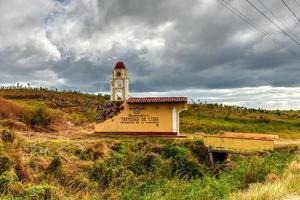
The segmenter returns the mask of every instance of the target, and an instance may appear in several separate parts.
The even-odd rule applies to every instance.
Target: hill
[[[204,132],[207,133],[218,133],[223,131],[242,132],[254,132],[278,134],[284,138],[300,138],[300,111],[285,111],[275,110],[253,109],[242,107],[217,104],[195,103],[189,105],[189,111],[184,111],[181,115],[181,132],[186,133]],[[65,117],[66,121],[70,121],[73,123],[79,124],[95,122],[96,116],[96,109],[97,105],[109,99],[109,95],[101,95],[85,94],[75,91],[64,91],[50,90],[46,88],[2,88],[0,91],[0,97],[10,100],[16,104],[29,107],[40,107],[43,105],[53,111],[60,111]]]
[[[214,166],[210,164],[206,148],[201,140],[177,139],[116,137],[102,137],[93,133],[96,105],[107,100],[108,96],[84,94],[76,92],[57,91],[42,89],[9,88],[0,90],[0,153],[0,199],[28,199],[32,200],[47,199],[221,199],[279,199],[284,198],[291,194],[300,195],[299,185],[300,181],[300,159],[297,147],[289,147],[278,149],[274,152],[246,155],[230,155],[227,161]],[[299,111],[275,111],[255,110],[237,107],[209,104],[190,105],[189,111],[182,113],[181,127],[183,131],[189,134],[200,131],[211,133],[226,131],[266,132],[279,133],[285,137],[299,137]]]
[[[97,95],[93,94],[88,94],[82,93],[78,91],[63,91],[53,90],[45,88],[20,88],[10,87],[4,88],[3,86],[0,90],[0,96],[6,99],[10,99],[15,100],[21,102],[29,103],[33,103],[40,102],[45,104],[54,109],[58,108],[64,111],[69,112],[78,112],[86,110],[88,108],[93,108],[99,103],[109,99],[109,96],[100,94]]]
[[[76,91],[62,91],[50,90],[46,88],[2,88],[0,91],[0,124],[7,123],[7,119],[15,120],[22,123],[30,128],[42,128],[53,131],[58,130],[70,123],[77,125],[83,125],[95,121],[96,115],[96,109],[97,105],[109,99],[109,96],[105,95],[84,94]]]
[[[202,103],[198,104],[193,104],[189,106],[189,110],[181,114],[182,118],[181,127],[182,132],[191,133],[197,132],[214,133],[218,133],[223,131],[240,132],[252,132],[267,133],[278,134],[282,138],[300,138],[300,111],[292,111],[294,110],[286,111],[275,110],[255,109],[251,109],[243,107],[222,105],[223,104],[205,104]]]

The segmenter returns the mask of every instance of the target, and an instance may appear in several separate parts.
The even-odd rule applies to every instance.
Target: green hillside
[[[282,138],[300,138],[300,111],[287,111],[256,109],[251,109],[235,106],[230,106],[215,104],[207,104],[202,103],[198,104],[189,104],[189,110],[181,113],[181,132],[186,133],[204,132],[207,133],[218,133],[223,131],[242,132],[254,132],[279,134]],[[96,106],[100,103],[109,99],[109,96],[100,94],[98,95],[84,94],[74,91],[63,91],[49,90],[45,88],[35,88],[31,89],[25,88],[8,88],[4,89],[0,89],[0,97],[11,100],[19,105],[23,105],[34,107],[42,105],[52,110],[62,112],[66,119],[80,125],[84,122],[93,122],[96,118]]]
[[[250,109],[242,107],[213,104],[194,104],[189,106],[189,110],[181,114],[181,131],[187,133],[201,132],[210,133],[218,133],[223,131],[240,132],[249,132],[270,133],[277,134],[283,138],[300,138],[300,111],[287,111],[256,109]]]

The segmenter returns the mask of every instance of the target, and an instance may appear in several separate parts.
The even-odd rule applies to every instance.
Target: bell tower
[[[125,66],[123,62],[122,63],[121,61],[116,63],[115,67],[112,72],[111,89],[111,100],[114,101],[125,101],[129,96],[129,86],[128,71]]]

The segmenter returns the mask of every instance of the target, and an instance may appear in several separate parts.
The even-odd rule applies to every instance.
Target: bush
[[[158,178],[154,179],[150,177],[148,179],[141,181],[140,181],[135,185],[132,187],[128,187],[123,189],[121,193],[122,193],[122,199],[127,200],[136,199],[134,200],[151,199],[164,199],[162,198],[157,198],[159,197],[154,198],[156,192],[157,193],[159,191],[162,186],[162,185],[166,184],[165,179],[160,179]]]
[[[98,182],[99,186],[103,187],[104,188],[108,187],[112,179],[113,175],[113,169],[110,167],[105,165],[105,163],[96,163],[92,169],[91,170],[90,175],[90,179],[94,181]]]
[[[9,157],[4,155],[5,156],[0,156],[0,174],[1,176],[4,172],[9,170],[12,166],[14,164],[13,159]]]
[[[92,122],[96,121],[96,117],[97,113],[96,108],[91,108],[87,109],[84,113],[84,115],[87,121]]]
[[[14,142],[15,136],[14,132],[10,130],[9,130],[6,129],[2,130],[1,134],[1,138],[3,142],[12,143]]]
[[[23,163],[21,159],[18,159],[15,166],[15,172],[19,180],[23,182],[24,181],[30,181],[31,179],[31,175],[29,169],[29,167]]]
[[[187,156],[187,155],[189,152],[187,148],[177,146],[170,142],[168,142],[164,147],[162,151],[162,156],[165,158],[174,158],[178,156]]]
[[[195,160],[191,159],[190,151],[187,148],[183,147],[177,146],[171,143],[167,143],[163,150],[162,155],[165,158],[170,158],[171,160],[171,174],[176,175],[187,178],[194,178],[202,176],[201,169],[199,165]]]
[[[96,160],[101,157],[102,157],[104,153],[101,150],[91,147],[86,149],[81,149],[79,148],[74,151],[74,154],[80,158],[80,159],[85,160]]]
[[[17,119],[21,111],[21,110],[20,106],[19,106],[13,102],[2,98],[0,98],[0,119],[1,117],[6,118],[10,118]]]
[[[46,168],[46,173],[49,174],[60,175],[62,172],[62,164],[61,160],[57,155],[51,162],[47,169]]]
[[[20,115],[20,121],[26,124],[31,127],[35,127],[39,126],[44,128],[48,128],[50,124],[56,121],[61,121],[63,117],[63,115],[61,112],[48,108],[49,107],[43,104],[36,104],[34,105],[28,105],[24,106]]]
[[[4,193],[7,189],[7,187],[10,182],[10,181],[9,177],[5,176],[0,176],[0,193]]]
[[[47,107],[43,105],[39,105],[34,108],[32,115],[30,119],[30,125],[40,125],[46,128],[49,124],[51,120],[51,117],[47,111]]]
[[[39,200],[43,199],[44,200],[59,199],[57,192],[55,187],[45,184],[43,185],[41,185],[33,186],[28,189],[27,190],[24,195],[25,199],[35,200]]]
[[[6,194],[5,193],[9,192],[11,185],[16,182],[17,178],[13,170],[9,170],[11,171],[7,171],[0,176],[0,193]]]
[[[243,159],[239,158],[234,162],[234,168],[230,171],[226,171],[221,174],[220,178],[224,180],[228,183],[239,188],[246,188],[249,184],[254,183],[261,182],[265,180],[268,174],[273,173],[278,174],[282,173],[286,166],[289,162],[294,156],[293,154],[286,152],[276,152],[276,151],[265,157],[255,155],[251,155],[251,157],[247,157]]]
[[[174,175],[179,175],[177,176],[184,177],[189,179],[192,178],[196,178],[202,176],[201,169],[197,162],[190,160],[186,157],[182,157],[178,156],[177,157],[172,159],[171,166],[171,170]]]
[[[65,115],[67,120],[70,121],[76,125],[81,125],[87,122],[87,120],[85,116],[84,115],[84,114],[72,112],[73,113],[69,113]]]
[[[204,144],[203,140],[199,139],[198,138],[195,142],[196,145],[204,145]]]
[[[148,171],[146,172],[152,171],[154,170],[155,164],[157,164],[159,161],[159,155],[155,153],[151,152],[151,153],[146,154],[144,158],[143,157],[143,161],[142,163],[145,168]]]

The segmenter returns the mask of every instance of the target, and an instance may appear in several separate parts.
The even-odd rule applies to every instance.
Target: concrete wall
[[[217,150],[222,151],[222,150],[226,151],[241,152],[245,152],[260,151],[273,150],[274,148],[274,140],[268,139],[263,139],[243,138],[232,137],[220,136],[216,136],[212,135],[210,136],[206,135],[205,137],[204,135],[204,144],[208,147],[209,147],[213,150]]]
[[[248,133],[232,132],[225,132],[224,135],[227,136],[235,137],[252,138],[268,139],[272,139],[274,140],[279,139],[279,136],[274,134],[270,134],[258,133]]]
[[[179,131],[179,112],[187,109],[187,103],[156,103],[134,104],[127,104],[125,101],[122,106],[124,106],[124,110],[121,111],[121,113],[112,118],[105,121],[101,123],[96,124],[95,128],[95,132],[106,133],[133,133],[160,134],[177,134]],[[172,118],[173,120],[173,110],[175,108],[177,113],[176,122],[178,131],[174,132]]]

